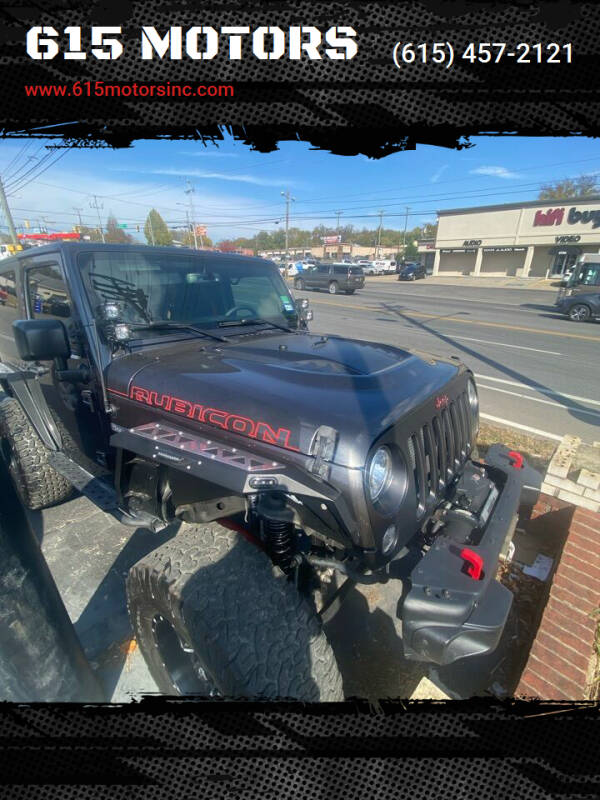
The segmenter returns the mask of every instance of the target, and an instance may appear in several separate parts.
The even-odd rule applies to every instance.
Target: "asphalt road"
[[[442,286],[424,280],[412,283],[372,279],[353,296],[309,291],[295,291],[296,296],[308,298],[315,315],[310,330],[378,342],[443,355],[457,355],[475,372],[479,388],[482,417],[535,429],[560,439],[565,433],[576,434],[589,443],[600,439],[600,328],[599,322],[573,323],[553,311],[555,293],[544,290]]]

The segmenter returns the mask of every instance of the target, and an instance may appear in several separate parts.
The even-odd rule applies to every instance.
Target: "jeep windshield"
[[[287,329],[298,327],[298,314],[289,290],[275,267],[258,259],[206,253],[190,254],[154,252],[133,248],[120,251],[83,252],[79,257],[83,281],[94,312],[100,314],[109,307],[112,319],[130,326],[132,331],[149,331],[154,336],[163,336],[175,332],[185,333],[186,325],[201,330],[217,329],[233,336],[250,323]],[[191,328],[187,328],[191,336],[195,334]]]

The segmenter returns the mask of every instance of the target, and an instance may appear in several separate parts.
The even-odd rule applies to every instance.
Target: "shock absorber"
[[[257,511],[263,521],[263,531],[265,539],[265,547],[273,563],[285,573],[289,573],[293,564],[295,553],[295,542],[293,518],[293,511],[286,505],[284,496],[275,492],[261,495],[257,504]]]

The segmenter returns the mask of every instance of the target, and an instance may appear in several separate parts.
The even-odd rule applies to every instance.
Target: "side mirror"
[[[56,359],[66,360],[71,356],[71,350],[66,329],[63,323],[56,319],[31,319],[27,320],[17,320],[12,324],[15,341],[20,358],[24,361],[48,361]]]

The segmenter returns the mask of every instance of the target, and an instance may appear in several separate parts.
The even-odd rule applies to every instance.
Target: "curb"
[[[556,449],[547,469],[541,489],[545,494],[556,498],[596,513],[600,513],[600,443],[596,443],[592,446],[582,444],[581,439],[575,436],[565,435]]]

